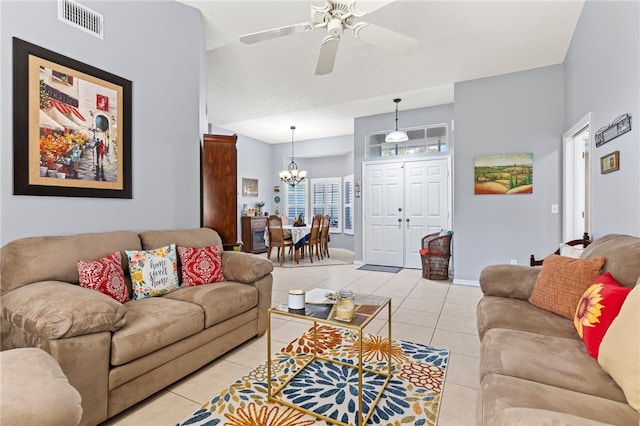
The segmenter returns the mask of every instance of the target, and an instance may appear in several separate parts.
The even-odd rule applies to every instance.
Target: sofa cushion
[[[623,390],[630,405],[640,413],[640,283],[640,277],[635,288],[630,292],[622,306],[618,315],[613,321],[602,340],[599,351],[598,362],[606,372],[610,374]]]
[[[31,237],[15,240],[3,246],[0,252],[2,267],[1,294],[26,284],[43,281],[58,281],[72,283],[78,283],[79,279],[77,265],[77,259],[98,259],[117,250],[136,250],[141,248],[139,236],[135,233],[130,231],[116,231],[112,232],[79,234],[70,236],[57,236]],[[126,276],[128,269],[125,255],[122,266]],[[38,261],[34,263],[34,253],[38,254]]]
[[[485,266],[480,273],[479,282],[483,294],[489,296],[498,296],[516,299],[528,300],[532,292],[541,269],[522,265],[497,265]]]
[[[129,261],[129,268],[132,282],[134,299],[138,300],[148,297],[153,297],[162,295],[179,288],[179,281],[177,271],[177,264],[176,247],[174,243],[169,245],[149,250],[125,251]]]
[[[628,235],[614,234],[610,234],[599,238],[594,241],[586,247],[581,256],[583,258],[591,258],[603,256],[607,259],[602,272],[610,272],[621,285],[627,287],[633,287],[640,276],[640,238]]]
[[[595,279],[595,283],[589,287],[582,297],[578,305],[574,318],[574,325],[580,337],[583,341],[588,351],[594,358],[598,358],[598,352],[601,341],[610,325],[618,314],[623,303],[631,289],[629,288],[620,286],[610,273],[606,273]]]
[[[45,351],[37,348],[20,348],[0,352],[1,383],[0,388],[0,425],[75,425],[79,424],[82,416],[81,397],[77,390],[71,385],[56,360]]]
[[[207,328],[247,311],[257,306],[258,302],[258,291],[254,286],[228,281],[219,283],[202,285],[191,287],[185,287],[166,295],[161,299],[172,299],[195,304],[201,307],[204,312],[204,327]]]
[[[612,378],[602,370],[597,361],[589,355],[581,341],[514,330],[502,329],[493,329],[484,334],[481,346],[481,364],[480,377],[490,374],[499,374],[533,381],[561,388],[623,402],[627,402],[624,393]]]
[[[127,308],[107,295],[72,284],[54,281],[44,281],[24,286],[10,292],[2,297],[2,312],[3,320],[7,321],[13,325],[35,335],[49,339],[65,338],[104,331],[115,331],[121,328],[126,322]]]
[[[579,339],[571,321],[558,315],[538,308],[523,300],[513,299],[503,297],[485,296],[477,304],[477,329],[481,340],[485,332],[493,328],[501,328],[519,330],[551,336],[555,336],[572,339]]]
[[[178,251],[182,267],[182,278],[181,287],[195,286],[203,284],[220,282],[226,280],[222,271],[221,260],[222,244],[215,246],[208,246],[203,248],[178,246]]]
[[[513,407],[515,408],[507,408],[503,409],[496,414],[492,420],[491,426],[510,426],[533,425],[584,426],[611,426],[610,423],[601,422],[583,418],[585,417],[577,416],[559,412],[534,408]]]
[[[477,424],[489,426],[496,424],[496,418],[501,418],[504,425],[504,418],[500,416],[500,412],[507,409],[520,408],[535,409],[565,414],[571,419],[576,417],[602,423],[620,426],[637,426],[640,418],[637,412],[626,403],[568,390],[513,377],[494,374],[488,374],[482,379]],[[545,424],[538,419],[523,424]],[[583,421],[577,424],[582,425]]]
[[[222,267],[226,280],[250,284],[269,274],[273,271],[273,263],[268,259],[249,253],[233,251],[222,251]]]
[[[119,330],[113,333],[111,343],[111,364],[120,365],[148,354],[194,334],[202,330],[204,326],[204,314],[202,308],[195,304],[157,297],[138,300],[131,300],[124,305],[128,310],[128,323]]]
[[[544,259],[542,267],[531,295],[528,301],[533,305],[565,317],[572,320],[579,301],[586,290],[600,274],[601,269],[605,261],[604,256],[591,259],[573,259],[553,254]]]
[[[200,247],[213,246],[222,244],[222,240],[217,232],[209,228],[194,228],[196,229],[178,230],[155,230],[145,231],[139,234],[143,249],[151,249],[171,244],[184,247]]]
[[[78,260],[79,284],[83,287],[95,290],[107,295],[117,301],[123,303],[129,300],[129,292],[125,282],[124,272],[121,265],[122,257],[120,251],[116,251],[98,260]]]

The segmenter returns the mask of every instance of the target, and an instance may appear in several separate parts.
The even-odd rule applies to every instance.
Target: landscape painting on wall
[[[477,156],[474,160],[474,182],[475,194],[512,194],[533,193],[533,153],[519,153],[517,154],[506,154],[486,156]]]

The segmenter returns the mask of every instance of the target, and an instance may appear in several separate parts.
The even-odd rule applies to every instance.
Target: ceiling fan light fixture
[[[409,140],[407,133],[398,129],[398,105],[401,100],[400,98],[397,98],[392,101],[396,104],[395,109],[395,130],[387,134],[385,138],[385,142],[389,142],[393,143],[402,142]]]
[[[279,172],[280,180],[289,185],[294,186],[302,182],[306,179],[307,171],[303,170],[299,170],[297,164],[294,160],[294,152],[293,148],[294,140],[294,132],[296,128],[294,125],[290,127],[292,133],[291,146],[291,162],[290,162],[287,170],[283,170]]]

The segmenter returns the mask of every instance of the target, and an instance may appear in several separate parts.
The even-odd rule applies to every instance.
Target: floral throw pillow
[[[81,260],[76,261],[79,274],[79,282],[80,286],[98,291],[109,296],[120,303],[124,303],[129,300],[128,289],[125,282],[124,273],[121,264],[122,257],[120,251],[116,251],[100,259],[87,261]]]
[[[151,250],[143,250],[125,251],[128,258],[133,290],[134,299],[138,300],[148,297],[160,296],[174,290],[179,288],[179,282],[177,272],[177,263],[176,248],[175,243],[167,246]]]
[[[221,257],[222,245],[201,248],[185,247],[178,247],[178,250],[182,265],[182,287],[194,286],[204,284],[225,281],[221,266]]]
[[[586,290],[577,307],[573,322],[578,334],[583,341],[588,351],[597,360],[600,344],[609,327],[618,314],[627,296],[630,292],[632,288],[625,288],[618,283],[609,272],[597,277],[593,285]]]

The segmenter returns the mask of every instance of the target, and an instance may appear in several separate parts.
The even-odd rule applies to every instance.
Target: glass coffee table
[[[355,424],[359,426],[365,425],[375,408],[392,376],[391,313],[391,299],[387,297],[354,293],[355,313],[353,319],[348,322],[336,319],[337,305],[328,298],[318,303],[305,303],[305,308],[298,310],[290,310],[286,304],[276,305],[268,310],[267,323],[267,370],[268,378],[267,383],[268,401],[274,401],[337,425],[353,425],[307,409],[283,397],[287,386],[293,383],[298,375],[313,362],[319,360],[358,370],[358,380],[357,411]],[[313,323],[313,348],[311,353],[295,356],[303,358],[304,362],[297,370],[280,383],[272,384],[271,327],[271,315],[300,319]],[[344,328],[355,331],[357,335],[357,358],[355,363],[320,355],[317,351],[317,331],[318,324],[325,324],[340,328]],[[385,310],[387,311],[387,335],[388,345],[386,349],[386,362],[382,362],[371,365],[363,365],[363,330],[376,316]],[[384,380],[377,393],[375,400],[369,404],[367,412],[363,414],[363,377],[365,373],[381,376]],[[332,290],[314,289],[308,293],[317,295],[321,292],[336,292]]]

